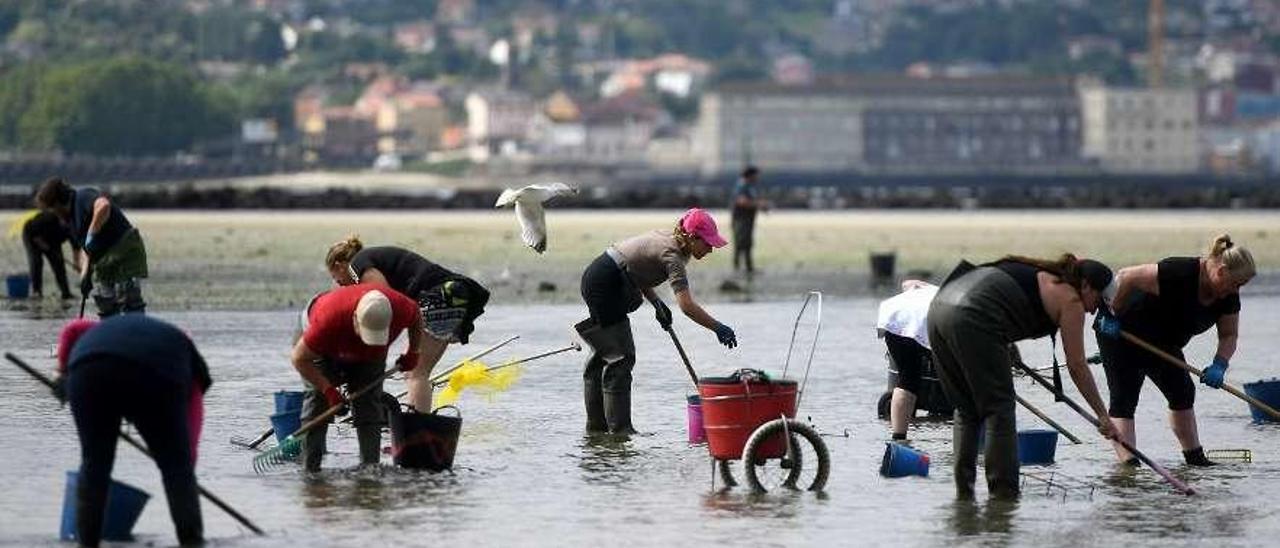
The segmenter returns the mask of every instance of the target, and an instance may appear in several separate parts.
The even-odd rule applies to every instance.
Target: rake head
[[[255,456],[252,463],[255,472],[261,474],[275,468],[295,462],[296,458],[301,452],[301,442],[299,438],[291,435],[274,447]]]

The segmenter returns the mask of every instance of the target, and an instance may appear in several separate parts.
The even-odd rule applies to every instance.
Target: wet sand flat
[[[128,215],[145,234],[152,274],[147,290],[153,303],[164,308],[275,308],[295,304],[328,284],[320,263],[329,244],[352,232],[360,235],[368,245],[401,245],[493,287],[496,298],[519,301],[574,301],[581,269],[610,242],[647,230],[671,228],[679,210],[555,210],[548,211],[549,241],[547,253],[539,255],[522,245],[514,215],[509,211],[128,211]],[[869,252],[897,252],[897,273],[920,269],[941,277],[958,259],[990,260],[1009,252],[1047,257],[1066,251],[1101,259],[1116,266],[1153,261],[1166,256],[1201,254],[1215,235],[1226,231],[1252,250],[1263,272],[1280,268],[1280,248],[1267,244],[1280,230],[1280,213],[1265,211],[1041,211],[844,210],[827,212],[781,211],[762,214],[757,222],[756,263],[761,272],[749,287],[758,298],[782,295],[817,286],[835,294],[866,293]],[[738,293],[720,295],[716,288],[732,274],[730,249],[719,250],[692,268],[696,290],[710,298],[733,297]],[[4,271],[16,273],[26,270],[19,240],[3,241]],[[716,210],[723,232],[729,232],[727,211]],[[6,227],[19,212],[0,212],[0,222]],[[543,281],[555,286],[555,290],[537,289]]]

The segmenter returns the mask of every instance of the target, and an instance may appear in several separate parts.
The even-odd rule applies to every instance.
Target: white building
[[[1154,174],[1171,174],[1194,173],[1201,169],[1200,133],[1196,92],[1191,89],[1160,89],[1112,88],[1096,85],[1087,85],[1080,88],[1081,106],[1084,122],[1083,152],[1086,157],[1096,160],[1104,171],[1115,173]]]
[[[772,84],[726,85],[702,98],[695,143],[704,176],[735,172],[748,164],[758,164],[772,171],[807,172],[861,171],[867,173],[1054,173],[1081,169],[1079,104],[1073,86],[1066,80],[1004,77],[926,78],[869,76],[820,82],[809,86],[784,86]]]
[[[519,92],[500,90],[471,92],[464,101],[467,114],[467,139],[470,159],[475,162],[484,162],[494,155],[513,155],[525,147],[537,112],[537,106],[532,97]]]

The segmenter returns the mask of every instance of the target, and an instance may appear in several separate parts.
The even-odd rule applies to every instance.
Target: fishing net
[[[468,361],[450,375],[444,388],[436,394],[433,407],[455,404],[465,390],[473,389],[491,399],[499,393],[506,391],[518,380],[521,374],[521,367],[500,365],[491,368],[479,361]]]

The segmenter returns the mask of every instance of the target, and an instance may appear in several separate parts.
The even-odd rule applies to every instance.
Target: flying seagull
[[[546,231],[544,203],[558,196],[577,194],[577,189],[561,182],[555,182],[546,184],[533,184],[517,189],[505,189],[495,203],[495,207],[506,207],[514,205],[516,215],[522,230],[522,240],[529,247],[541,254],[546,250]]]

